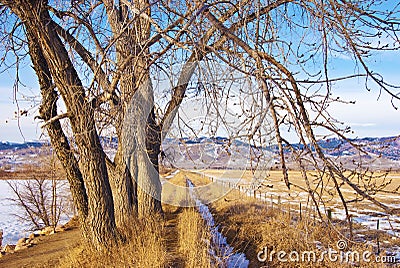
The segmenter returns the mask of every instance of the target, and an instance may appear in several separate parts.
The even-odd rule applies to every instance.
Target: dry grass
[[[289,190],[284,181],[281,171],[270,171],[268,175],[264,177],[263,186],[257,190],[257,195],[261,194],[262,196],[266,195],[268,197],[273,196],[274,199],[281,198],[282,203],[306,203],[309,196],[304,191],[297,187],[293,187]],[[332,180],[328,180],[325,176],[323,179],[323,184],[317,184],[321,182],[316,177],[315,172],[309,171],[308,174],[310,180],[311,188],[316,190],[318,188],[317,192],[321,191],[320,187],[324,184],[324,190],[320,204],[334,211],[343,209],[341,201],[333,184]],[[204,170],[203,174],[217,178],[232,178],[234,179],[241,178],[240,185],[244,186],[250,183],[254,175],[251,171],[239,170]],[[388,183],[384,190],[387,191],[392,191],[400,187],[400,173],[392,172],[390,173],[378,172],[373,173],[374,178],[367,182],[371,185],[380,185]],[[397,194],[386,192],[379,192],[373,195],[375,199],[387,205],[395,207],[400,205],[399,190]],[[360,209],[380,212],[384,211],[368,200],[365,199],[361,201],[354,202],[348,205],[350,213],[355,212]],[[292,184],[306,188],[306,183],[299,171],[289,171],[289,179]],[[344,185],[340,188],[346,201],[353,200],[360,197],[349,185]],[[362,190],[363,189],[362,182],[360,182]],[[349,172],[344,174],[349,176]],[[266,184],[270,187],[265,187]],[[370,186],[364,186],[368,188]]]
[[[373,253],[377,250],[363,243],[354,243],[347,240],[348,226],[341,222],[335,222],[335,226],[320,222],[305,212],[302,218],[294,211],[290,213],[286,212],[289,207],[280,207],[276,206],[272,209],[269,202],[265,202],[240,194],[236,189],[211,204],[211,210],[224,235],[228,238],[228,243],[234,247],[237,251],[245,253],[250,262],[250,267],[346,267],[350,267],[350,264],[337,261],[332,261],[326,256],[322,262],[298,261],[284,263],[278,260],[276,252],[281,251],[288,253],[295,251],[300,254],[311,251],[315,252],[317,260],[327,249],[337,250],[337,240],[346,240],[349,244],[349,250],[361,253],[367,250]],[[72,250],[62,263],[62,267],[211,267],[209,249],[210,233],[202,218],[195,208],[184,208],[176,206],[164,205],[166,216],[165,220],[159,219],[138,221],[126,228],[128,242],[107,252],[93,252],[87,249],[82,245]],[[172,185],[186,186],[186,178],[190,178],[196,186],[212,186],[209,179],[196,173],[183,171],[167,181]],[[191,203],[188,193],[187,188],[171,187],[171,191],[163,192],[163,199],[174,200],[178,203]],[[275,253],[271,259],[261,263],[257,257],[258,253],[268,247],[269,254],[273,249]],[[384,267],[380,263],[353,262],[352,266],[367,267]],[[217,188],[204,187],[203,196],[214,195],[206,191],[213,191]],[[381,241],[390,239],[382,234]],[[372,239],[375,234],[371,234]]]
[[[167,204],[174,206],[189,207],[193,206],[193,201],[189,197],[189,192],[186,186],[186,178],[190,178],[196,186],[201,186],[208,185],[210,182],[209,178],[200,175],[192,172],[186,171],[181,171],[172,178],[168,179],[163,185],[162,196],[162,203]]]
[[[60,263],[62,268],[71,267],[84,268],[111,267],[168,267],[169,258],[168,257],[165,242],[163,239],[164,229],[160,219],[145,219],[141,220],[135,220],[123,230],[128,238],[127,242],[103,252],[93,251],[86,247],[81,243],[78,247],[72,250]]]
[[[366,251],[375,252],[370,245],[350,243],[342,234],[346,232],[347,225],[338,223],[335,227],[316,221],[309,217],[303,217],[303,219],[293,212],[289,213],[276,209],[271,209],[267,204],[251,198],[245,197],[237,198],[238,193],[231,193],[225,198],[213,203],[213,210],[216,220],[223,228],[223,234],[228,237],[228,242],[238,250],[245,253],[250,262],[250,267],[259,267],[264,265],[268,267],[346,267],[351,265],[337,261],[332,261],[326,256],[322,262],[309,262],[306,256],[305,261],[282,262],[277,259],[277,251],[284,251],[288,254],[294,250],[300,254],[300,261],[302,252],[312,251],[316,253],[317,260],[323,252],[329,249],[338,250],[337,245],[337,241],[342,240],[346,240],[350,246],[347,250],[359,252],[361,257],[362,252]],[[267,247],[270,254],[273,249],[275,253],[270,261],[269,257],[265,262],[258,261],[256,254]],[[361,262],[361,263],[354,262],[353,265],[362,265],[359,267],[381,267],[382,264]],[[287,254],[285,259],[289,259]]]
[[[283,178],[282,171],[278,171],[274,170],[266,172],[267,171],[256,171],[255,174],[249,170],[211,170],[213,169],[201,171],[206,175],[218,178],[241,178],[243,183],[249,183],[254,176],[261,177],[265,174],[265,182],[273,185],[275,190],[282,192],[287,192],[288,190],[284,182]],[[378,185],[385,183],[391,180],[391,182],[385,189],[389,191],[395,189],[400,186],[400,173],[396,172],[367,172],[368,175],[374,176],[374,182]],[[306,183],[303,178],[300,171],[290,170],[288,172],[291,183],[298,185],[304,188],[306,187]],[[319,180],[314,180],[317,176],[316,172],[312,171],[308,171],[307,174],[310,180],[311,186],[315,187]],[[333,182],[326,180],[329,186],[333,187]],[[348,190],[352,189],[348,186],[345,186],[344,189]],[[350,172],[345,172],[345,175],[349,176]]]
[[[196,268],[200,267],[204,268],[211,267],[210,261],[209,250],[209,245],[210,234],[203,220],[198,212],[193,208],[185,208],[179,217],[178,229],[179,231],[179,250],[185,258],[185,267],[190,268]]]

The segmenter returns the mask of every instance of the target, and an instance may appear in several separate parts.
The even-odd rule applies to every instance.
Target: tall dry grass
[[[168,267],[169,260],[165,242],[163,239],[164,229],[162,219],[157,218],[151,219],[134,220],[124,228],[122,231],[127,238],[126,242],[112,248],[107,251],[94,251],[82,244],[78,247],[70,251],[64,259],[60,263],[62,268],[71,267],[81,268],[86,267],[90,268],[105,267]]]
[[[381,263],[369,262],[347,262],[333,261],[326,257],[321,261],[312,262],[308,261],[292,261],[282,262],[277,257],[277,251],[283,251],[289,253],[295,251],[300,254],[309,251],[315,252],[318,259],[327,250],[338,250],[336,242],[343,239],[349,242],[347,250],[360,252],[367,251],[374,253],[376,249],[362,243],[352,243],[345,238],[348,231],[347,224],[338,222],[334,226],[316,221],[305,213],[301,219],[295,211],[288,213],[288,208],[274,206],[273,210],[269,204],[240,194],[236,191],[232,191],[228,195],[213,203],[211,210],[224,235],[228,238],[228,242],[238,251],[245,253],[250,262],[250,267],[325,267],[330,268],[355,266],[360,267],[383,267]],[[197,267],[212,267],[212,260],[209,253],[210,233],[204,221],[195,208],[166,208],[167,228],[160,223],[161,219],[145,220],[132,223],[125,230],[129,238],[127,243],[103,253],[92,252],[82,246],[73,250],[66,259],[62,267]],[[272,258],[265,261],[259,261],[256,255],[267,247],[270,254],[273,249],[276,253]],[[190,176],[194,180],[205,180],[189,174],[182,173],[171,180],[178,185],[184,185],[186,176]],[[177,192],[171,192],[167,197],[180,199]],[[187,197],[187,192],[182,192],[182,199]]]
[[[179,216],[178,224],[179,240],[179,250],[184,257],[185,264],[184,267],[193,268],[197,268],[202,267],[206,268],[211,266],[210,262],[209,247],[210,234],[205,223],[195,208],[186,208]]]
[[[170,267],[175,264],[184,267],[210,267],[210,261],[208,247],[209,234],[203,220],[197,211],[193,208],[187,208],[171,210],[171,206],[165,205],[165,209],[166,215],[165,219],[152,219],[134,220],[121,230],[127,241],[104,252],[92,251],[83,244],[72,250],[67,255],[60,263],[62,268],[67,267],[97,267]],[[171,187],[171,191],[163,190],[163,201],[167,203],[176,203],[182,206],[186,206],[193,201],[188,197],[189,195],[187,188],[175,188]],[[186,186],[186,181],[185,176],[189,173],[182,172],[170,181],[177,185]],[[199,174],[195,176],[200,178]]]
[[[375,250],[371,246],[364,243],[352,243],[343,235],[348,232],[346,223],[339,223],[334,226],[323,223],[306,216],[300,219],[299,215],[294,212],[289,213],[277,208],[272,209],[267,203],[243,196],[239,198],[237,192],[229,195],[225,198],[213,203],[213,213],[217,221],[223,229],[223,234],[228,237],[228,242],[238,250],[244,252],[250,261],[250,267],[325,267],[329,268],[358,266],[359,267],[383,267],[381,263],[368,262],[363,262],[361,254],[365,251],[370,251],[373,259]],[[322,261],[318,261],[324,251],[333,250],[340,252],[337,246],[338,240],[346,240],[348,247],[344,251],[359,252],[361,262],[349,262],[331,259],[326,255]],[[300,261],[291,261],[287,254],[285,258],[289,261],[285,262],[278,260],[277,253],[282,250],[288,254],[294,251],[299,253]],[[317,261],[308,261],[307,255],[302,262],[301,254],[308,251],[312,251],[316,253]],[[258,261],[257,254],[263,249],[268,248],[268,257],[266,261]],[[275,252],[270,259],[272,249]],[[295,259],[297,255],[291,255]],[[341,255],[337,255],[339,259]]]

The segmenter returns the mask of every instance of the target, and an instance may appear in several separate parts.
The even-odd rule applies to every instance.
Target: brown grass
[[[270,202],[263,202],[242,194],[234,190],[211,204],[211,210],[224,235],[228,238],[228,242],[238,251],[245,253],[250,262],[250,267],[348,267],[348,264],[331,261],[326,257],[323,262],[280,262],[275,254],[271,261],[261,262],[257,260],[257,253],[267,247],[270,253],[274,251],[296,252],[313,251],[317,254],[317,259],[325,250],[332,249],[337,250],[337,241],[342,239],[349,243],[349,250],[356,251],[361,253],[366,250],[373,252],[377,250],[362,243],[356,243],[347,241],[348,227],[345,223],[338,221],[333,225],[320,222],[305,212],[302,218],[294,211],[288,213],[288,207],[283,206],[271,208]],[[124,228],[124,232],[128,238],[127,242],[113,248],[106,252],[93,252],[82,244],[71,250],[61,262],[61,267],[210,267],[209,245],[210,233],[203,220],[195,208],[185,208],[163,204],[166,218],[135,220]],[[190,172],[182,171],[168,181],[172,184],[184,186],[186,182],[186,178],[190,178],[197,186],[210,184],[209,178]],[[186,188],[177,188],[171,187],[171,192],[163,192],[163,199],[172,200],[191,203]],[[382,267],[382,265],[374,262],[368,263],[353,263],[362,267]],[[215,188],[204,188],[203,196],[212,195],[205,190],[215,191]],[[391,239],[384,233],[380,234],[381,241]],[[372,242],[376,237],[377,233],[368,233]],[[355,234],[360,226],[355,225]]]
[[[93,251],[81,244],[70,252],[61,263],[60,267],[64,268],[69,267],[75,267],[79,268],[86,267],[90,268],[105,267],[167,267],[169,260],[165,243],[163,239],[164,231],[163,225],[160,219],[144,219],[142,220],[135,220],[128,226],[124,229],[125,235],[129,238],[127,242],[103,252]]]
[[[259,176],[266,175],[265,178],[266,183],[274,185],[274,189],[276,189],[282,192],[287,192],[288,190],[284,182],[283,178],[282,171],[278,171],[274,170],[270,171],[256,171],[254,175],[253,172],[249,170],[205,170],[201,172],[209,176],[215,177],[217,178],[221,177],[230,178],[241,178],[243,183],[249,182],[255,176]],[[393,190],[400,186],[400,173],[396,172],[377,172],[367,172],[367,174],[374,177],[374,181],[377,185],[382,184],[391,180],[391,183],[384,189],[388,190]],[[289,170],[288,173],[290,182],[296,185],[298,185],[304,188],[306,187],[306,183],[303,178],[300,171],[293,170]],[[317,175],[315,171],[308,171],[307,174],[310,180],[311,185],[315,187],[314,183],[318,183],[318,180],[315,179]],[[333,186],[333,182],[330,180],[327,182],[329,186]],[[345,172],[344,175],[349,176],[351,172]],[[350,190],[350,187],[347,186],[344,188]]]
[[[200,186],[208,185],[210,182],[209,178],[200,175],[189,171],[181,171],[172,178],[168,179],[166,183],[163,184],[162,198],[162,202],[173,206],[177,206],[186,207],[193,206],[193,201],[189,197],[189,192],[186,186],[186,179],[190,178],[195,185]]]
[[[209,245],[210,234],[203,220],[198,212],[193,208],[187,208],[180,214],[178,226],[179,234],[179,249],[185,257],[185,267],[190,268],[196,268],[200,267],[204,268],[211,267],[210,261],[209,250]]]
[[[347,267],[347,263],[341,263],[337,261],[330,261],[327,257],[321,262],[299,262],[280,262],[277,258],[276,253],[272,259],[265,262],[258,261],[256,254],[267,247],[269,252],[273,250],[276,252],[282,251],[289,253],[293,251],[300,253],[307,251],[312,251],[316,253],[317,258],[321,256],[322,252],[329,249],[338,250],[336,241],[345,240],[349,243],[349,250],[361,253],[366,250],[374,252],[371,246],[360,243],[361,244],[352,243],[345,238],[343,234],[347,232],[347,224],[339,223],[333,226],[317,221],[310,217],[304,217],[300,219],[299,215],[293,212],[289,213],[278,209],[271,209],[266,203],[250,198],[243,196],[237,199],[238,193],[232,192],[223,199],[213,203],[213,213],[217,221],[222,227],[223,234],[228,237],[228,242],[238,250],[245,253],[250,262],[250,267],[260,267],[264,265],[270,267]],[[382,267],[380,263],[367,263],[363,262],[357,264],[363,267]]]

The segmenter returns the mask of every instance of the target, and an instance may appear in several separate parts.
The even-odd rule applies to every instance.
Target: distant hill
[[[359,155],[360,151],[352,145],[358,146],[358,147],[372,156],[381,157],[397,161],[400,160],[400,137],[392,137],[379,137],[381,138],[370,137],[345,140],[344,139],[332,138],[318,141],[318,143],[327,155],[334,156],[352,156]],[[292,144],[291,146],[297,150],[302,150],[305,146],[302,144]],[[273,152],[278,153],[278,145],[273,145],[267,148]],[[287,146],[285,148],[285,153],[290,153],[292,149]],[[313,147],[309,145],[312,151],[314,151]]]
[[[364,150],[370,154],[380,157],[382,157],[393,160],[400,160],[400,137],[386,137],[378,138],[366,137],[368,138],[352,139],[351,138],[350,142],[354,143]],[[350,143],[344,140],[338,139],[327,139],[320,142],[321,147],[329,154],[336,156],[350,155],[354,155],[358,154],[357,149],[353,147]]]
[[[230,168],[234,169],[252,167],[260,163],[265,167],[271,167],[276,166],[279,161],[277,156],[278,152],[278,145],[273,145],[261,148],[252,146],[245,142],[238,140],[231,140],[225,137],[199,137],[194,139],[186,138],[182,138],[174,139],[168,138],[163,142],[162,149],[163,151],[162,156],[164,164],[182,168],[192,169],[196,168],[200,169],[207,168]],[[375,169],[400,169],[400,137],[366,137],[368,138],[351,139],[348,141],[336,138],[332,138],[319,141],[319,145],[323,148],[324,152],[330,157],[340,159],[344,166],[357,165],[361,160]],[[26,159],[30,162],[34,161],[34,154],[40,154],[40,148],[49,143],[41,141],[32,141],[24,143],[16,143],[4,141],[0,143],[0,165],[8,164],[23,163]],[[114,157],[118,143],[117,138],[102,137],[101,141],[106,152],[110,158]],[[297,150],[304,149],[304,145],[300,144],[291,144]],[[285,153],[290,157],[292,149],[286,146]],[[359,147],[368,154],[362,153],[350,144],[351,143]],[[291,168],[296,168],[296,165],[289,160],[288,163]]]
[[[5,141],[1,141],[0,144],[0,151],[9,150],[17,150],[31,148],[36,148],[41,147],[45,144],[49,144],[47,142],[37,141],[32,141],[21,143],[11,142]]]

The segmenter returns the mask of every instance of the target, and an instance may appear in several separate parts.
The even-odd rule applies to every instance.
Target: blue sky
[[[362,137],[371,136],[391,136],[400,134],[400,110],[395,110],[391,105],[389,96],[383,92],[379,97],[379,90],[375,88],[368,92],[364,87],[364,79],[354,79],[346,81],[336,83],[333,88],[334,95],[349,100],[355,100],[357,104],[336,104],[330,107],[332,115],[346,124],[351,126],[355,132],[354,136]],[[14,99],[13,82],[16,71],[10,70],[0,74],[0,108],[2,112],[0,114],[0,140],[9,141],[21,142],[25,140],[35,140],[40,138],[42,134],[41,124],[40,120],[34,120],[34,116],[37,115],[39,97],[34,103],[30,98],[39,95],[36,76],[29,65],[21,69],[20,78],[22,82],[19,86],[19,90],[17,93],[19,109],[30,109],[28,116],[24,116],[17,120],[14,113],[17,109],[17,104]],[[400,67],[400,51],[397,56],[394,52],[392,57],[386,60],[383,58],[378,61],[377,67],[381,67],[383,75],[396,84],[400,84],[399,65]],[[347,60],[342,60],[338,63],[336,68],[347,64],[351,69],[352,62]]]
[[[400,134],[400,106],[398,111],[392,107],[389,96],[385,93],[379,94],[377,87],[368,92],[364,86],[364,79],[360,78],[335,83],[333,87],[334,96],[339,96],[343,99],[351,100],[355,100],[357,104],[335,104],[330,107],[331,114],[336,118],[348,125],[350,125],[355,132],[352,137],[381,136],[391,136]],[[43,137],[40,120],[34,120],[34,116],[38,114],[39,95],[38,88],[37,79],[30,65],[31,64],[27,64],[21,68],[20,74],[21,84],[19,85],[17,94],[18,104],[14,99],[14,92],[13,87],[15,75],[15,70],[11,69],[0,74],[0,108],[2,112],[0,114],[0,140],[7,141],[21,142],[25,140],[36,140]],[[391,52],[383,55],[377,54],[370,63],[376,71],[378,71],[389,81],[396,84],[400,84],[399,65],[400,67],[400,52]],[[354,63],[349,59],[336,59],[332,67],[331,71],[332,77],[343,73],[347,73],[355,68]],[[17,120],[14,113],[17,109],[17,103],[22,111],[24,109],[29,109],[29,115],[21,117]],[[31,97],[36,97],[33,102]],[[399,106],[400,102],[396,102]]]
[[[400,135],[400,106],[400,101],[395,102],[399,109],[395,110],[392,106],[390,97],[385,93],[380,94],[379,89],[374,86],[370,92],[366,90],[364,84],[364,79],[353,79],[335,83],[333,87],[333,94],[347,100],[355,100],[356,104],[349,105],[341,104],[335,104],[330,107],[331,114],[337,119],[352,127],[355,133],[352,137],[380,136],[389,136]],[[19,142],[26,140],[34,140],[39,139],[42,135],[41,122],[33,118],[38,114],[39,94],[38,90],[37,79],[28,61],[20,66],[20,77],[22,84],[19,85],[16,95],[19,102],[15,102],[13,86],[15,77],[15,69],[10,69],[0,73],[0,140],[14,141]],[[393,51],[382,53],[377,52],[372,58],[368,59],[368,63],[373,71],[380,73],[386,80],[394,84],[400,85],[400,51]],[[334,55],[330,62],[330,77],[335,77],[356,72],[357,67],[352,59],[345,55]],[[14,113],[17,109],[17,103],[22,111],[24,109],[29,109],[28,116],[24,116],[17,120]],[[394,2],[388,1],[385,5],[393,4]],[[36,96],[34,103],[31,98]]]
[[[18,101],[15,101],[14,88],[15,70],[11,69],[0,74],[0,125],[0,140],[5,141],[10,141],[21,142],[25,140],[36,140],[40,138],[42,133],[39,120],[34,120],[34,116],[38,115],[38,107],[39,95],[37,79],[30,65],[28,65],[23,67],[20,74],[21,83],[18,87],[18,91],[16,94]],[[29,109],[28,116],[23,116],[18,119],[15,114],[19,106],[20,110]],[[33,101],[31,97],[37,97]]]

